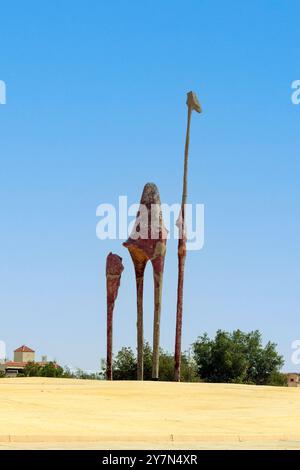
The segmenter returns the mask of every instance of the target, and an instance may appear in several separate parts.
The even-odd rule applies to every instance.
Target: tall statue
[[[134,266],[136,279],[137,301],[137,349],[138,365],[137,376],[138,380],[143,380],[143,350],[144,344],[143,321],[143,295],[144,273],[147,262],[150,260],[153,268],[154,284],[154,314],[153,337],[153,347],[152,380],[158,380],[159,372],[159,350],[162,289],[164,265],[166,246],[167,231],[164,226],[162,215],[160,198],[158,189],[156,185],[152,183],[147,183],[144,187],[135,223],[131,234],[127,241],[122,244],[129,250]]]

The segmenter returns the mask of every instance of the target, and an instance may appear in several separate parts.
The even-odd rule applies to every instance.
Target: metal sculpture
[[[187,101],[188,111],[187,124],[185,148],[184,161],[183,191],[182,196],[181,209],[177,224],[179,230],[178,253],[178,277],[177,300],[176,329],[175,346],[175,381],[180,381],[181,351],[182,323],[183,311],[183,295],[184,273],[186,254],[186,236],[185,213],[185,207],[187,200],[187,186],[188,164],[188,158],[190,134],[190,126],[192,111],[194,110],[199,113],[203,111],[195,93],[191,91],[187,95]]]
[[[152,380],[158,380],[159,368],[159,349],[160,327],[161,303],[164,264],[166,249],[166,245],[167,231],[164,226],[162,217],[160,197],[158,189],[154,183],[147,183],[144,188],[140,203],[139,209],[133,230],[129,238],[123,245],[128,249],[134,265],[136,280],[137,302],[137,376],[138,380],[143,380],[143,349],[144,345],[143,322],[143,295],[144,275],[146,264],[150,260],[153,268],[154,284],[154,314],[153,337],[153,347]]]
[[[106,374],[107,380],[112,380],[113,376],[112,365],[113,323],[113,313],[114,309],[115,301],[117,297],[120,284],[121,275],[124,269],[122,262],[122,258],[116,254],[110,253],[107,257],[106,263],[107,299],[107,355]]]

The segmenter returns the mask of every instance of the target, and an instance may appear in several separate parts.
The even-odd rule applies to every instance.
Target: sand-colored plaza
[[[0,380],[0,449],[119,449],[204,449],[277,448],[284,449],[300,448],[300,388],[263,387],[225,384],[203,384],[140,382],[116,382],[39,378],[9,378]]]

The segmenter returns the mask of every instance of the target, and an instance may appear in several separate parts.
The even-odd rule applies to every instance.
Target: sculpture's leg
[[[152,372],[152,380],[158,380],[159,376],[159,356],[160,334],[160,328],[161,306],[162,296],[163,274],[164,267],[165,249],[165,245],[161,243],[162,254],[152,260],[153,271],[154,277],[154,314],[153,337],[153,349]]]
[[[136,276],[137,302],[137,380],[143,380],[144,368],[143,352],[144,346],[143,320],[143,295],[144,275]]]
[[[184,274],[184,269],[186,257],[186,252],[185,237],[183,240],[179,240],[178,259],[178,277],[177,300],[176,328],[175,347],[175,381],[180,382],[181,362],[181,349],[182,329],[183,307],[183,296]]]
[[[113,318],[114,302],[111,302],[107,304],[107,355],[106,374],[107,380],[111,380],[113,379],[112,366],[112,348],[113,326]]]
[[[113,345],[112,347],[113,337],[113,313],[114,309],[115,301],[117,297],[120,284],[121,276],[122,272],[124,268],[122,264],[122,258],[115,254],[111,253],[107,256],[106,265],[106,277],[107,299],[107,355],[106,374],[107,380],[113,380],[112,361],[112,353]]]
[[[146,256],[141,254],[141,252],[136,253],[135,251],[129,250],[134,264],[136,280],[137,300],[137,380],[143,380],[143,368],[144,370],[143,361],[144,338],[143,327],[143,296],[144,274],[145,269],[148,259]]]

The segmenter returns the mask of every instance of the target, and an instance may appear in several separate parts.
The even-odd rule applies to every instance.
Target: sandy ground
[[[144,382],[113,382],[42,378],[10,378],[0,380],[0,449],[300,449],[300,388],[259,387],[253,386],[221,384],[199,384]]]

